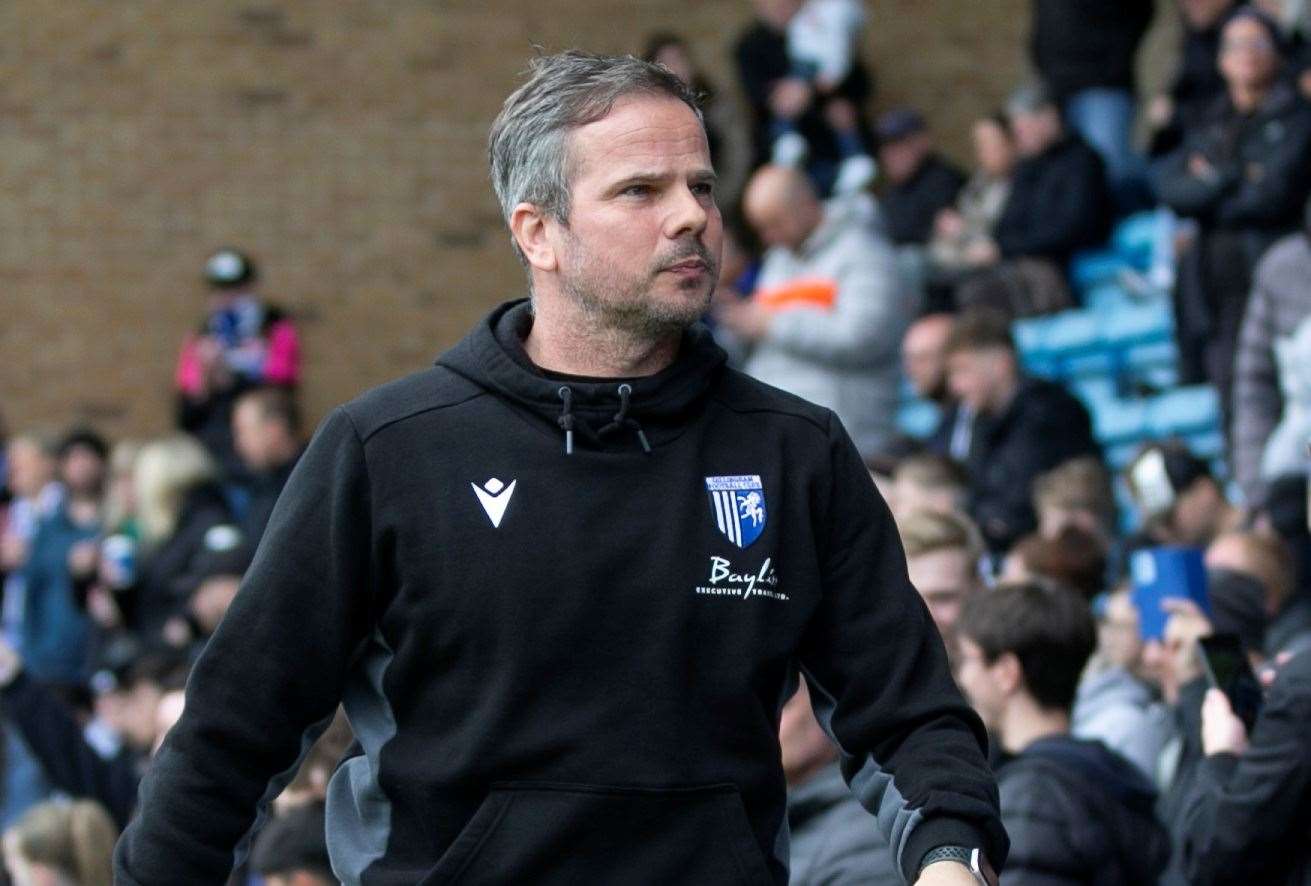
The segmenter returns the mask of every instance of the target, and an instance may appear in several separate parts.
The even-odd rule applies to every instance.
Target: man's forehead
[[[677,159],[702,161],[709,170],[708,144],[701,122],[691,108],[676,98],[645,95],[620,98],[604,117],[575,129],[570,139],[571,159],[582,169],[602,169],[608,174],[620,175],[643,171],[640,167]]]

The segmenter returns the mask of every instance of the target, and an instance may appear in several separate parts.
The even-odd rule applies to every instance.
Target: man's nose
[[[667,222],[667,236],[671,239],[677,239],[689,233],[699,235],[707,227],[713,202],[708,207],[704,198],[700,197],[689,188],[679,188],[674,199],[675,203]]]

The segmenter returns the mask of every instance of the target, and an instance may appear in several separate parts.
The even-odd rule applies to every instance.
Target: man
[[[935,220],[939,212],[952,206],[966,179],[964,174],[936,153],[926,120],[914,109],[902,108],[887,112],[878,120],[877,127],[879,165],[887,182],[880,199],[880,208],[892,242],[897,246],[926,245],[933,234]]]
[[[834,410],[865,457],[885,451],[894,437],[900,378],[898,359],[901,338],[916,309],[916,299],[900,291],[895,255],[852,201],[821,203],[806,177],[794,169],[771,166],[761,169],[749,183],[744,198],[744,212],[768,249],[752,300],[744,301],[720,300],[716,315],[722,326],[753,346],[743,368],[753,377]]]
[[[1084,601],[1065,589],[1032,584],[1006,585],[967,600],[961,619],[959,682],[1000,744],[1006,760],[998,769],[1003,818],[1013,845],[1006,878],[1008,884],[1154,883],[1171,853],[1168,835],[1153,814],[1155,792],[1150,782],[1125,759],[1100,743],[1070,737],[1070,714],[1081,672],[1095,646],[1095,625]]]
[[[1283,387],[1286,383],[1289,390],[1298,390],[1291,360],[1279,356],[1311,314],[1311,290],[1305,283],[1311,276],[1311,203],[1304,211],[1303,230],[1288,236],[1271,247],[1256,266],[1251,293],[1243,316],[1235,359],[1231,429],[1233,471],[1250,509],[1267,505],[1271,484],[1287,474],[1287,467],[1274,462],[1267,468],[1265,456],[1270,439],[1286,409]],[[1304,462],[1305,449],[1295,454]]]
[[[1035,479],[1033,490],[1033,504],[1037,519],[1037,531],[1043,538],[1056,539],[1068,528],[1074,528],[1095,538],[1100,549],[1106,554],[1112,551],[1117,535],[1118,513],[1110,474],[1098,459],[1089,456],[1069,460]]]
[[[1135,63],[1138,49],[1154,17],[1155,0],[1114,0],[1105,3],[1073,5],[1063,0],[1034,0],[1030,46],[1033,63],[1047,87],[1053,91],[1070,126],[1102,156],[1121,211],[1134,210],[1138,198],[1140,165],[1132,145],[1136,98]]]
[[[1126,471],[1128,487],[1137,509],[1142,527],[1126,544],[1129,549],[1148,546],[1175,545],[1206,547],[1222,533],[1239,529],[1243,522],[1243,512],[1230,502],[1221,483],[1213,474],[1209,465],[1191,453],[1183,443],[1176,441],[1149,444],[1136,456]]]
[[[906,377],[916,396],[945,407],[949,399],[947,380],[945,347],[951,332],[954,316],[947,313],[934,313],[922,317],[913,322],[907,330],[902,343],[902,365]]]
[[[236,451],[251,476],[251,495],[242,527],[243,535],[252,551],[262,536],[277,499],[304,447],[300,437],[300,415],[293,394],[284,388],[262,387],[246,392],[238,399],[233,411],[233,438]]]
[[[975,417],[970,426],[965,466],[970,476],[970,514],[979,525],[992,553],[1000,554],[1037,525],[1031,498],[1032,484],[1042,473],[1072,458],[1084,455],[1101,456],[1092,435],[1091,420],[1083,405],[1058,384],[1021,375],[1009,324],[1002,314],[981,309],[964,314],[957,320],[947,347],[950,385],[961,409],[969,409]],[[956,418],[950,409],[943,421],[949,428]]]
[[[1102,159],[1077,136],[1066,131],[1058,104],[1047,91],[1037,86],[1018,89],[1005,107],[1020,158],[1014,172],[1010,193],[994,230],[994,243],[979,242],[969,258],[985,268],[966,280],[957,291],[957,302],[963,307],[985,304],[1008,310],[1014,316],[1049,313],[1071,304],[1064,267],[1077,250],[1098,245],[1109,232],[1111,209]]]
[[[968,599],[984,588],[979,566],[983,551],[978,531],[966,517],[950,512],[926,511],[912,512],[899,520],[899,529],[906,552],[909,578],[923,599],[936,625],[947,644],[949,657],[957,661],[957,628],[962,607]]]
[[[899,518],[920,510],[928,510],[942,513],[963,512],[967,506],[968,478],[961,466],[950,458],[931,452],[921,452],[900,459],[892,470],[888,499],[895,518]]]
[[[788,816],[791,850],[790,886],[874,886],[878,884],[900,886],[901,876],[893,862],[890,847],[879,835],[868,812],[857,802],[845,784],[838,762],[838,750],[817,720],[804,683],[783,708],[780,719],[780,743],[783,769],[788,783]]]
[[[1238,0],[1176,0],[1182,26],[1178,65],[1166,91],[1154,97],[1148,109],[1148,122],[1152,135],[1148,152],[1156,158],[1169,154],[1181,144],[1185,131],[1196,125],[1225,91],[1225,85],[1217,64],[1221,30],[1228,16],[1240,5]]]
[[[1269,658],[1292,646],[1299,637],[1311,634],[1311,602],[1303,595],[1296,594],[1294,561],[1284,539],[1266,532],[1240,531],[1223,533],[1207,547],[1205,561],[1209,574],[1213,576],[1218,572],[1247,577],[1259,584],[1264,633],[1264,651]]]
[[[722,235],[705,135],[691,94],[668,70],[637,60],[570,52],[535,60],[531,78],[506,101],[489,139],[493,181],[533,298],[501,306],[433,368],[367,393],[328,417],[293,473],[237,598],[195,666],[183,716],[162,747],[143,793],[142,811],[117,848],[118,877],[125,883],[222,881],[262,799],[272,798],[306,741],[343,701],[360,749],[339,767],[328,788],[328,845],[335,875],[345,883],[503,882],[786,883],[785,782],[779,761],[778,713],[802,669],[863,806],[878,811],[904,878],[922,883],[974,883],[958,856],[1005,855],[980,727],[954,690],[941,641],[908,581],[893,526],[854,447],[830,413],[723,368],[723,354],[695,322],[710,303]]]

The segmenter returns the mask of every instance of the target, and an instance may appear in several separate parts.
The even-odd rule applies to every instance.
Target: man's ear
[[[1008,696],[1012,695],[1024,688],[1023,670],[1017,657],[1013,652],[1003,652],[993,663],[991,667],[999,688]]]
[[[509,218],[509,227],[513,238],[530,266],[535,269],[548,272],[557,270],[558,263],[554,247],[550,241],[547,228],[548,218],[536,204],[524,202],[516,205]]]

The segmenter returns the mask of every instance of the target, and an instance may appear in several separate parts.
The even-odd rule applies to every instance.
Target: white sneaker
[[[833,189],[835,195],[851,194],[865,189],[874,179],[877,173],[877,165],[873,158],[865,154],[858,154],[848,158],[840,164]]]
[[[809,151],[809,146],[807,140],[797,132],[788,132],[778,137],[773,144],[771,159],[773,165],[792,167],[800,167],[804,161]]]

